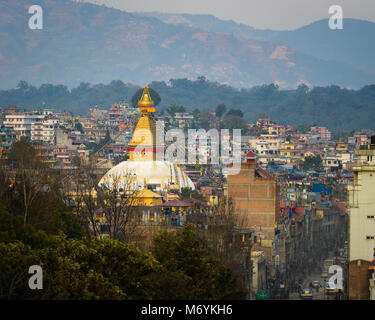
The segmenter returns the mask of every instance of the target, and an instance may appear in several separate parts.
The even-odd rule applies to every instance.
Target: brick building
[[[231,200],[235,217],[235,223],[242,229],[252,229],[257,240],[254,248],[264,251],[268,262],[273,264],[275,254],[274,250],[275,228],[280,215],[277,179],[267,171],[257,166],[256,162],[256,158],[253,152],[249,151],[246,157],[246,161],[241,164],[241,170],[238,175],[228,175],[228,196]]]

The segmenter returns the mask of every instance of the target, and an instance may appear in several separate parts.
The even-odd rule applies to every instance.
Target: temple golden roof
[[[139,109],[140,111],[155,112],[154,103],[149,92],[149,90],[147,84],[144,88],[141,98],[138,102]]]
[[[138,102],[139,109],[141,113],[141,116],[134,131],[131,139],[128,145],[127,150],[129,153],[129,161],[156,161],[156,151],[163,151],[162,147],[156,145],[156,133],[155,120],[153,116],[150,116],[150,113],[155,112],[154,103],[150,95],[149,90],[147,84],[144,88],[141,98]]]

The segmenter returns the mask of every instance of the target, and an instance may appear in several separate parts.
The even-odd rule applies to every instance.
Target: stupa
[[[181,169],[178,164],[167,161],[156,161],[156,151],[164,151],[162,146],[156,144],[156,121],[153,114],[155,111],[154,103],[151,97],[147,86],[145,85],[141,98],[138,102],[139,111],[141,115],[133,134],[127,149],[129,153],[129,159],[120,163],[108,171],[100,180],[99,184],[105,187],[112,188],[114,181],[119,188],[138,190],[145,188],[149,188],[157,192],[162,191],[167,192],[171,185],[175,186],[179,189],[187,187],[194,189],[196,188],[190,179]]]

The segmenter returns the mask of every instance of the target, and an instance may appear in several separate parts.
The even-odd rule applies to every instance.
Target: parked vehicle
[[[318,290],[321,286],[320,281],[316,280],[312,282],[313,287]]]
[[[312,290],[309,288],[303,288],[300,294],[300,298],[302,299],[311,300],[313,297]]]
[[[329,294],[333,294],[338,292],[338,290],[334,282],[328,282],[330,281],[326,282],[325,287],[326,292],[329,296]]]

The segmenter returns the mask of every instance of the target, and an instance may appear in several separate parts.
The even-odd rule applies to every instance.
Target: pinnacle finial
[[[147,84],[144,88],[141,98],[138,102],[138,106],[141,107],[150,107],[154,106],[154,103],[152,99],[151,98]]]

